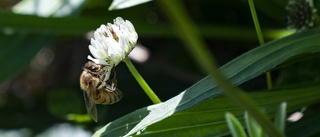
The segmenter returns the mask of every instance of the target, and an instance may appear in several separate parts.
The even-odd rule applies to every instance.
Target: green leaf
[[[225,122],[224,115],[226,111],[231,113],[237,116],[240,121],[243,121],[243,110],[226,97],[222,95],[202,102],[191,108],[177,113],[163,120],[148,127],[141,132],[141,136],[168,136],[173,135],[188,136],[219,136],[224,135],[228,133],[227,126]],[[282,90],[253,93],[249,94],[255,101],[270,117],[274,117],[278,107],[280,103],[285,99],[288,103],[288,109],[291,111],[299,109],[305,105],[309,105],[319,100],[319,92],[320,87],[318,86],[316,87],[312,87],[290,90]],[[297,95],[302,92],[307,92],[303,95]],[[307,101],[303,99],[308,98]]]
[[[76,35],[82,35],[85,33],[96,29],[99,25],[104,24],[113,20],[113,17],[109,16],[105,17],[85,17],[81,16],[77,17],[41,17],[29,15],[25,15],[15,14],[4,12],[0,12],[0,18],[5,18],[5,20],[0,20],[0,29],[3,31],[8,33],[13,32],[24,32],[53,34]],[[202,24],[199,27],[203,36],[212,38],[212,37],[220,39],[245,40],[255,40],[256,33],[250,28],[246,28],[238,26],[206,25]],[[170,25],[166,24],[159,23],[156,25],[141,21],[132,19],[131,22],[135,24],[135,28],[141,37],[171,37],[175,36]],[[276,30],[272,29],[264,29],[264,32],[266,32],[265,37],[269,39],[273,39],[282,37],[292,33],[290,30],[280,29]]]
[[[226,112],[225,115],[225,119],[226,117],[227,124],[230,130],[232,136],[235,137],[247,137],[243,127],[242,126],[240,122],[232,113]]]
[[[246,112],[245,113],[245,117],[244,115],[245,119],[246,125],[248,132],[249,136],[252,137],[262,137],[263,135],[263,130],[259,124]]]
[[[242,55],[220,68],[223,73],[230,81],[236,85],[238,85],[251,79],[274,67],[291,57],[304,53],[312,53],[320,51],[320,29],[313,29],[315,30],[306,31],[299,33],[274,41],[268,43],[262,46],[256,48]],[[169,119],[172,114],[182,111],[195,105],[204,100],[220,95],[222,91],[219,89],[217,84],[213,83],[211,77],[207,76],[183,92],[165,102],[145,108],[141,109],[115,121],[110,123],[98,131],[94,136],[118,136],[148,133],[146,129],[151,125],[158,122],[161,123],[163,119]],[[294,103],[301,106],[311,102],[304,102],[312,100],[312,95],[308,98],[301,98]],[[266,102],[274,101],[277,96],[269,98],[270,97],[261,98]],[[183,119],[183,122],[189,122],[194,117],[190,117]],[[298,96],[286,93],[285,95],[291,97],[296,97]],[[274,103],[277,105],[285,99],[281,98],[278,102]],[[319,93],[312,93],[316,95],[317,97]],[[192,132],[199,133],[196,131],[189,131]],[[304,90],[303,94],[307,94]],[[173,121],[177,122],[180,120],[175,120]],[[160,126],[157,130],[161,130]],[[301,94],[297,97],[301,97]],[[171,125],[169,124],[165,126]]]
[[[151,1],[152,0],[113,0],[113,1],[108,9],[110,10],[121,9],[127,8],[141,4]]]
[[[22,1],[21,1],[12,8],[12,11],[15,13],[26,14],[31,15],[35,15],[44,17],[55,16],[61,17],[62,16],[67,16],[73,14],[74,14],[79,10],[80,10],[84,3],[87,1],[83,0],[53,0],[55,1],[49,0],[24,0]]]
[[[284,133],[285,129],[286,113],[286,108],[287,104],[288,103],[284,102],[279,106],[279,108],[275,117],[275,125],[280,131],[280,132]]]
[[[244,111],[225,96],[220,95],[218,96],[204,101],[191,108],[176,113],[171,116],[140,131],[140,134],[135,136],[145,136],[156,137],[177,135],[182,136],[220,136],[228,134],[228,130],[224,115],[226,111],[238,116],[240,121],[243,121],[243,113]],[[288,108],[289,112],[299,109],[303,106],[309,105],[316,102],[320,99],[319,93],[320,87],[310,87],[298,89],[269,91],[253,93],[249,94],[268,115],[272,117],[274,116],[280,103],[284,100],[288,102]],[[96,132],[93,136],[123,136],[127,132],[143,118],[146,115],[150,112],[145,108],[138,110],[110,123],[106,126]],[[303,96],[298,93],[304,92]]]
[[[0,29],[4,31],[5,32],[17,32],[22,33],[20,32],[40,33],[53,34],[76,35],[82,35],[88,32],[97,28],[101,23],[106,23],[109,19],[111,22],[112,18],[103,18],[81,17],[64,17],[58,18],[48,17],[48,18],[29,15],[23,15],[8,13],[3,12],[2,14],[0,11],[0,18],[6,18],[6,20],[0,20]]]

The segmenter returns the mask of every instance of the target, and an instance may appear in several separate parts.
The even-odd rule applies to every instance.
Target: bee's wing
[[[96,123],[98,121],[97,110],[94,99],[92,88],[89,88],[90,90],[86,92],[86,91],[83,92],[84,96],[85,103],[87,111],[87,112],[92,118]]]

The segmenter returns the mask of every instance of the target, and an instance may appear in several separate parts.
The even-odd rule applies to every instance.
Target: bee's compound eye
[[[91,66],[90,69],[91,71],[96,72],[98,68],[94,66]]]

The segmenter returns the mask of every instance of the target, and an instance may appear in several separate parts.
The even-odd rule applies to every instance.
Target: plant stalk
[[[265,43],[261,29],[259,22],[258,17],[256,13],[256,12],[253,0],[248,0],[250,9],[251,11],[252,16],[254,24],[256,31],[259,41],[260,45],[266,44]],[[273,85],[272,84],[272,79],[270,71],[267,71],[266,74],[267,85],[268,89],[272,89]]]
[[[161,101],[158,97],[149,86],[145,81],[138,71],[136,69],[128,57],[124,60],[124,61],[127,66],[134,77],[145,92],[152,101],[154,104],[161,103]]]

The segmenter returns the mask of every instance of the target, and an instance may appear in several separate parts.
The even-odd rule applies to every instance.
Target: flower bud
[[[295,29],[299,30],[298,31],[312,27],[313,27],[315,19],[315,14],[316,16],[317,11],[314,7],[313,2],[313,0],[289,0],[289,1],[286,7],[286,19],[288,24],[288,28]]]

